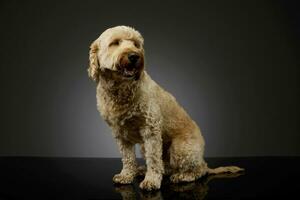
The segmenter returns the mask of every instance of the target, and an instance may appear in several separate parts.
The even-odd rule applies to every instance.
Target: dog
[[[143,173],[144,168],[137,165],[135,154],[135,144],[141,145],[141,152],[146,162],[145,176],[144,180],[140,183],[139,188],[146,190],[155,190],[160,188],[163,175],[170,175],[170,181],[174,183],[185,182],[191,182],[207,174],[234,173],[244,170],[235,166],[221,167],[213,169],[209,168],[204,159],[204,149],[205,143],[199,127],[179,104],[173,96],[158,85],[148,74],[145,69],[144,44],[144,40],[141,34],[133,28],[126,26],[117,26],[106,30],[90,45],[88,74],[90,78],[97,83],[96,95],[97,101],[97,107],[101,115],[111,128],[121,154],[123,167],[120,173],[113,176],[113,182],[121,184],[130,184],[138,174]]]

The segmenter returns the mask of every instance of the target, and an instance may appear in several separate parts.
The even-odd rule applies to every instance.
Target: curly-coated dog
[[[154,81],[150,77],[145,70],[144,58],[143,39],[140,33],[131,27],[123,26],[117,26],[106,30],[91,44],[89,57],[90,63],[88,70],[89,77],[97,83],[97,107],[102,116],[112,129],[114,137],[119,147],[122,156],[123,170],[112,178],[115,183],[127,184],[132,183],[134,179],[143,169],[137,166],[135,155],[135,144],[140,144],[142,154],[146,161],[145,178],[140,184],[140,188],[147,190],[152,190],[160,188],[163,175],[170,175],[170,179],[173,183],[193,181],[208,173],[234,173],[244,169],[233,166],[209,169],[203,157],[204,151],[204,140],[198,126],[189,116],[172,95],[163,89]]]

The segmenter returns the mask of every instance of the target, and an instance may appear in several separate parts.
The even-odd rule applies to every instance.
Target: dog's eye
[[[110,46],[118,46],[120,42],[121,41],[117,39],[115,40],[108,45]]]
[[[134,41],[134,44],[136,48],[140,48],[140,44],[138,42]]]

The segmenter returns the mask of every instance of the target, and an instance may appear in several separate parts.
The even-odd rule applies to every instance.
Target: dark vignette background
[[[139,30],[144,36],[148,71],[154,80],[174,95],[200,126],[206,140],[206,156],[252,156],[275,155],[300,155],[299,112],[299,11],[295,3],[283,1],[170,1],[159,2],[151,1],[117,1],[83,1],[79,2],[0,1],[1,41],[0,57],[1,69],[1,104],[0,155],[61,156],[115,157],[119,155],[109,129],[100,117],[96,109],[95,92],[95,84],[88,79],[86,71],[88,63],[88,46],[106,28],[117,25],[130,25]]]

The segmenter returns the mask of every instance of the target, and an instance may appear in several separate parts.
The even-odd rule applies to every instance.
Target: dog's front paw
[[[129,173],[118,173],[120,174],[116,174],[113,178],[113,182],[115,183],[122,184],[128,184],[132,183],[134,179],[134,175]]]
[[[161,183],[161,178],[155,176],[151,177],[153,176],[146,176],[144,180],[141,182],[139,186],[141,189],[149,191],[154,190],[160,189]]]

